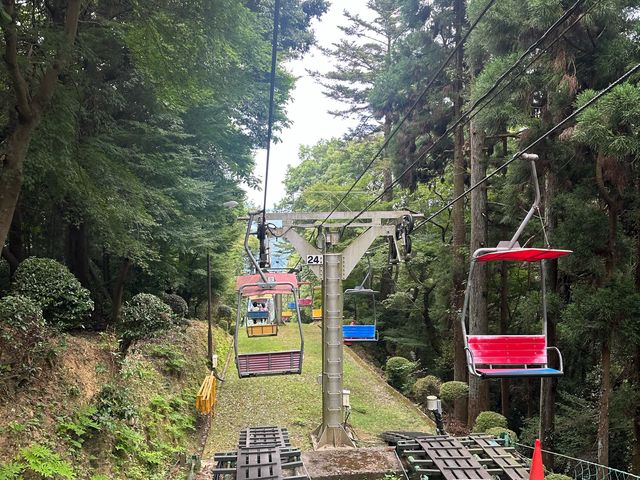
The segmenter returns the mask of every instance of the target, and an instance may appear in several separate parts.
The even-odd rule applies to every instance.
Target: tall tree
[[[24,179],[24,164],[34,132],[41,122],[55,92],[60,75],[64,72],[72,56],[81,9],[81,0],[60,1],[41,4],[40,2],[17,2],[13,0],[3,0],[0,13],[0,24],[4,38],[4,62],[11,84],[11,112],[0,154],[2,165],[0,172],[0,245],[4,246],[9,231]],[[36,32],[41,38],[32,38],[31,32]]]

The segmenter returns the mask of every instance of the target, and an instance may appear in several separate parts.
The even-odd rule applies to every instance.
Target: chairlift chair
[[[253,298],[249,297],[248,302],[245,320],[245,326],[248,337],[278,336],[278,324],[274,321],[273,306],[272,298]],[[251,310],[253,304],[255,303],[267,306],[265,310]],[[249,325],[249,320],[253,321],[251,325]]]
[[[344,290],[345,303],[348,297],[352,297],[357,302],[357,297],[366,297],[370,298],[373,312],[373,322],[365,324],[358,324],[357,309],[356,310],[356,318],[354,318],[354,324],[343,325],[343,340],[346,342],[374,342],[378,340],[377,324],[376,303],[375,297],[378,292],[360,285],[355,288]]]
[[[558,347],[548,345],[547,332],[547,308],[544,261],[558,258],[573,253],[569,250],[534,248],[521,248],[517,241],[529,221],[537,209],[540,201],[540,193],[534,161],[538,155],[525,154],[524,157],[531,160],[532,175],[535,191],[535,200],[527,215],[510,241],[500,242],[496,248],[481,248],[475,251],[472,256],[462,312],[460,319],[462,327],[467,364],[470,374],[484,379],[497,378],[523,378],[554,377],[563,376],[563,359]],[[495,261],[539,262],[540,267],[540,277],[542,302],[543,334],[523,335],[471,335],[467,333],[466,321],[469,311],[471,287],[475,264],[479,262],[492,262]],[[558,357],[558,368],[549,367],[548,354],[552,350]]]
[[[371,265],[369,257],[367,257],[369,268],[361,284],[355,287],[344,291],[344,301],[347,303],[348,298],[353,298],[355,307],[355,316],[353,324],[343,325],[343,341],[348,343],[353,342],[373,342],[378,341],[376,304],[376,295],[378,292],[364,286],[371,275]],[[357,298],[370,298],[372,309],[373,322],[362,324],[357,323],[360,319],[357,318]]]
[[[298,305],[297,290],[297,279],[295,274],[281,273],[265,273],[266,283],[260,274],[247,275],[236,277],[236,283],[238,298],[238,311],[234,339],[234,347],[237,370],[240,377],[263,376],[301,373],[304,350],[304,341],[299,306],[296,307],[300,340],[300,349],[251,353],[241,353],[239,346],[239,335],[242,319],[241,307],[246,298],[255,295],[274,295],[278,294],[293,295],[295,304]]]

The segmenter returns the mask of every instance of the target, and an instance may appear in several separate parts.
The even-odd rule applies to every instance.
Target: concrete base
[[[402,467],[398,460],[393,448],[385,447],[378,448],[364,448],[345,450],[335,450],[311,451],[302,453],[302,460],[312,480],[366,480],[383,479],[387,473],[397,473],[402,475]]]
[[[351,449],[357,447],[342,426],[334,427],[320,425],[311,434],[311,438],[315,450],[343,448]]]

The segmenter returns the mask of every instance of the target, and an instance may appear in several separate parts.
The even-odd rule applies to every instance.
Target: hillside
[[[182,478],[182,473],[176,470],[176,460],[181,451],[190,454],[198,449],[197,418],[193,403],[196,391],[206,372],[206,323],[192,320],[188,326],[178,328],[156,339],[143,342],[132,349],[118,372],[114,351],[118,351],[115,338],[107,334],[64,335],[58,338],[58,352],[49,371],[44,371],[40,378],[11,395],[0,397],[0,479],[32,478],[29,474],[38,469],[51,472],[48,478],[107,479],[149,479]],[[219,356],[225,358],[230,345],[228,335],[216,329]],[[27,470],[19,465],[28,465]]]
[[[217,410],[211,426],[208,442],[204,454],[204,459],[212,456],[214,452],[233,449],[237,442],[238,431],[245,427],[263,425],[276,425],[289,427],[292,443],[305,451],[311,448],[309,433],[321,422],[321,388],[317,381],[321,371],[321,330],[317,324],[304,325],[305,355],[302,375],[295,375],[239,379],[234,364],[230,365],[224,384],[219,393]],[[391,429],[434,431],[431,421],[407,399],[394,390],[371,368],[347,348],[345,348],[344,367],[344,388],[351,390],[352,411],[349,422],[355,430],[362,445],[379,444],[377,436],[380,432]],[[247,351],[281,348],[295,348],[298,342],[297,327],[291,323],[281,328],[278,337],[265,337],[257,339],[241,338],[241,347],[248,347]]]

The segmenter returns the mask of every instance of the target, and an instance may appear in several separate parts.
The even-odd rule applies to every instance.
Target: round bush
[[[515,444],[518,440],[517,434],[513,431],[509,429],[501,427],[494,427],[487,429],[484,433],[497,437],[501,438],[508,437],[507,446]]]
[[[409,390],[413,382],[413,377],[416,367],[416,363],[409,360],[403,357],[392,357],[387,360],[385,367],[385,372],[388,383],[404,393]]]
[[[496,427],[507,428],[507,419],[502,415],[496,412],[488,411],[484,411],[479,414],[475,421],[474,426],[472,431],[475,433],[485,433],[489,429]]]
[[[416,401],[422,405],[426,405],[428,396],[439,396],[440,388],[442,383],[440,379],[432,375],[430,375],[418,379],[413,387],[413,393]]]
[[[161,299],[154,295],[142,293],[134,296],[130,301],[125,303],[122,309],[122,318],[118,328],[121,339],[121,348],[123,352],[126,352],[131,344],[142,339],[150,338],[168,329],[173,325],[172,312],[169,306],[164,303]]]
[[[454,401],[467,397],[469,392],[469,387],[465,382],[455,381],[450,381],[442,384],[440,388],[440,398],[448,404],[453,404]]]
[[[0,386],[6,391],[16,386],[20,386],[36,376],[42,369],[46,362],[52,358],[54,352],[50,342],[50,333],[45,324],[41,309],[33,300],[23,296],[6,296],[0,300]]]
[[[164,293],[162,296],[162,301],[171,308],[172,312],[180,319],[182,319],[188,316],[188,306],[186,301],[180,295]]]
[[[93,310],[94,305],[89,292],[66,267],[53,259],[30,257],[21,263],[15,273],[13,287],[13,294],[29,297],[41,307],[46,321],[63,329],[70,329],[82,327],[85,320]]]
[[[567,476],[567,475],[552,473],[552,474],[545,476],[545,480],[573,480],[572,477]]]
[[[228,319],[232,317],[233,311],[232,307],[231,307],[227,305],[221,304],[217,306],[217,316],[220,318]]]

